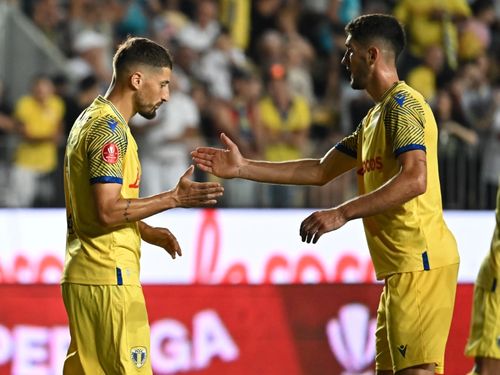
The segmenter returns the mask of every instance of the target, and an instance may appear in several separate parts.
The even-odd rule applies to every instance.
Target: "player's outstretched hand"
[[[341,209],[337,208],[330,209],[317,211],[312,214],[301,223],[300,230],[300,235],[302,239],[302,242],[312,243],[316,243],[323,234],[337,229],[343,226],[347,221]]]
[[[192,158],[198,167],[202,170],[222,178],[232,178],[240,176],[240,167],[244,164],[245,160],[242,156],[236,144],[222,132],[220,137],[222,142],[226,147],[226,149],[207,147],[199,147],[195,150],[191,152]]]
[[[217,198],[222,197],[224,189],[219,183],[213,182],[195,182],[190,179],[194,171],[194,167],[192,164],[181,177],[176,187],[173,189],[174,197],[177,203],[177,207],[199,207],[217,204]]]

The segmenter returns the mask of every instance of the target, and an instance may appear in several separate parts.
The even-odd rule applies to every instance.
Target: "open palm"
[[[228,137],[223,132],[221,135],[221,140],[227,147],[226,149],[207,147],[199,147],[194,151],[190,152],[194,161],[201,170],[222,178],[231,178],[238,177],[240,168],[243,164],[244,160],[236,144]]]

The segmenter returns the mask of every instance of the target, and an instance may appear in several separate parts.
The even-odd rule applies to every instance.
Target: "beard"
[[[139,107],[137,113],[148,120],[155,118],[158,109],[162,103],[156,104],[157,105],[152,105],[143,101]]]
[[[352,89],[357,90],[361,90],[365,89],[365,86],[363,82],[360,82],[360,80],[355,78],[352,76],[351,75],[350,85]]]
[[[138,111],[138,114],[145,118],[146,119],[150,120],[156,117],[156,109],[152,109],[154,110],[148,112],[144,111]]]

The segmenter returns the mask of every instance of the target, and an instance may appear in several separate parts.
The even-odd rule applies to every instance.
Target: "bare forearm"
[[[113,203],[115,204],[107,204],[98,208],[99,218],[103,225],[110,227],[138,221],[158,213],[178,206],[178,205],[171,192],[166,192],[146,198],[128,199],[120,198]]]
[[[143,221],[138,221],[138,225],[141,237],[141,239],[150,244],[155,244],[154,238],[153,227],[150,226]]]
[[[240,168],[238,177],[251,180],[262,182],[280,184],[305,185],[317,185],[321,183],[320,164],[320,159],[303,159],[299,160],[280,162],[273,162],[249,160]]]
[[[360,218],[376,215],[391,209],[395,208],[424,193],[426,189],[426,185],[425,178],[414,178],[410,176],[405,176],[401,172],[378,189],[365,195],[362,195],[346,202],[339,207],[347,221]]]

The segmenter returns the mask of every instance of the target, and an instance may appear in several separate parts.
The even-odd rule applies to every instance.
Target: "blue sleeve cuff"
[[[342,144],[341,143],[337,143],[333,148],[356,159],[357,158],[357,154],[355,151],[348,148]]]
[[[414,150],[422,150],[425,152],[426,152],[426,148],[424,145],[418,144],[410,144],[399,148],[394,152],[396,157],[406,152]]]
[[[110,176],[102,176],[98,177],[95,177],[90,179],[90,184],[103,183],[114,183],[123,184],[123,179],[118,177]]]

